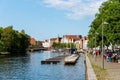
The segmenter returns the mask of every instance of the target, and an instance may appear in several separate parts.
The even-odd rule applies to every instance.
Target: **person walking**
[[[112,58],[112,54],[108,49],[107,56],[107,61],[110,62],[111,62]]]

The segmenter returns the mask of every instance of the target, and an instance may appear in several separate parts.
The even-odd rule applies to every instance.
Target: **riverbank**
[[[97,80],[119,80],[120,78],[119,74],[120,76],[120,63],[108,62],[105,60],[104,61],[104,70],[102,67],[102,57],[101,56],[97,56],[96,59],[91,55],[90,54],[88,55],[94,70],[97,77]]]
[[[85,54],[86,60],[85,58],[86,70],[86,80],[97,80],[96,76],[93,69],[90,61],[87,55],[88,54]]]

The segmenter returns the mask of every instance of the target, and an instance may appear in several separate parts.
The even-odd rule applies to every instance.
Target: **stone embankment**
[[[88,54],[85,55],[86,59],[85,61],[86,65],[86,79],[89,80],[97,80],[95,73],[93,69],[90,61],[87,55]]]

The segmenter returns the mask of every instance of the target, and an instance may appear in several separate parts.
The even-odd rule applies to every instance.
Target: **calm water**
[[[48,65],[48,64],[41,65],[41,60],[45,60],[44,59],[59,55],[58,53],[51,53],[47,51],[43,52],[35,52],[31,54],[25,56],[13,57],[8,57],[0,56],[0,80],[85,80],[85,70],[84,61],[84,57],[80,57],[77,64],[74,66],[64,66],[64,64],[62,62],[58,64],[52,64]]]

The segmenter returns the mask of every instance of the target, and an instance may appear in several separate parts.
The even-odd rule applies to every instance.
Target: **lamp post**
[[[102,22],[102,66],[104,70],[104,57],[103,46],[103,29],[104,25],[103,24],[103,19]]]
[[[104,37],[103,39],[104,33],[104,24],[108,24],[108,23],[103,21],[103,18],[102,21],[102,67],[104,70]]]

